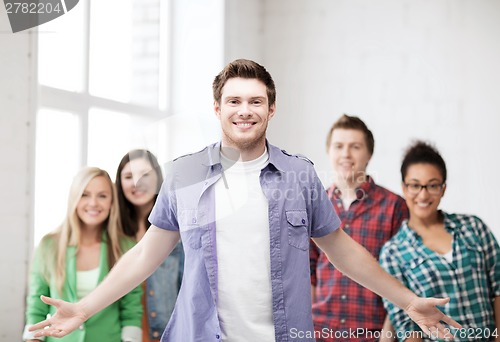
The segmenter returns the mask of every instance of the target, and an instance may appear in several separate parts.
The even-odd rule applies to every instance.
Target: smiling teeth
[[[237,126],[241,126],[248,127],[252,125],[251,123],[237,123]]]

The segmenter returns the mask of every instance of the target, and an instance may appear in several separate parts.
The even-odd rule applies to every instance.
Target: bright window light
[[[38,111],[36,133],[35,193],[35,230],[34,241],[36,246],[44,235],[54,230],[61,224],[66,212],[69,190],[73,177],[80,167],[79,122],[78,116],[71,113],[42,108]]]

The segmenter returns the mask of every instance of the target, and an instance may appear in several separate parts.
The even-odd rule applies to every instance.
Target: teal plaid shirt
[[[453,259],[451,263],[424,245],[420,236],[408,226],[405,220],[398,233],[384,245],[380,255],[380,263],[382,267],[418,295],[422,297],[450,297],[450,302],[441,310],[454,319],[465,327],[460,331],[451,328],[450,334],[454,336],[453,341],[487,341],[491,333],[500,333],[496,331],[493,307],[493,299],[500,295],[500,259],[499,246],[490,230],[478,217],[466,215],[443,213],[445,229],[453,236]],[[384,300],[384,305],[399,338],[412,331],[422,331],[408,316],[404,311],[386,300]]]

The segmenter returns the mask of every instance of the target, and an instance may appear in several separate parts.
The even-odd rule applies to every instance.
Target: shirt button
[[[84,326],[82,325],[80,325],[79,328],[80,330],[84,330]]]
[[[341,300],[346,300],[347,296],[344,294],[342,295],[341,296]]]
[[[192,221],[192,223],[196,223],[196,218],[193,218]]]
[[[305,219],[303,219],[301,220],[302,224],[305,224],[306,220],[305,222]]]
[[[346,320],[343,318],[340,320],[341,325],[342,324],[344,324]]]
[[[153,311],[153,312],[150,313],[150,315],[153,319],[154,318],[157,316],[157,313]]]
[[[350,228],[349,224],[346,224],[345,227],[345,229],[349,229]]]
[[[154,296],[155,293],[154,290],[150,290],[149,293],[150,296]]]
[[[218,334],[216,334],[216,339],[220,339],[220,335]]]
[[[159,334],[158,331],[154,331],[153,333],[153,337],[157,338],[158,336],[159,338]]]

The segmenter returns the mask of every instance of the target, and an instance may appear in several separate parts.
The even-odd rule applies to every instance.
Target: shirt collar
[[[269,155],[269,164],[273,165],[276,169],[282,172],[284,172],[286,168],[285,165],[287,156],[277,147],[273,145],[270,144],[266,138],[266,143]]]
[[[269,143],[266,138],[266,144],[269,156],[269,164],[273,165],[276,169],[283,172],[286,168],[285,167],[286,157],[279,148]],[[220,158],[221,141],[220,141],[207,147],[206,159],[203,164],[207,166],[213,166],[221,163]]]
[[[207,149],[206,158],[203,163],[203,164],[207,166],[214,166],[212,165],[220,164],[220,155],[221,143],[220,141],[218,142],[208,146]]]
[[[375,187],[375,183],[373,179],[373,178],[368,175],[366,175],[366,181],[361,184],[360,186],[355,189],[356,195],[358,196],[358,200],[364,199],[369,196],[370,193],[374,191]],[[339,199],[340,199],[341,195],[341,191],[340,190],[336,184],[333,184],[328,190],[328,194],[331,198],[333,197]]]
[[[412,229],[408,226],[408,220],[405,220],[402,225],[400,232],[403,236],[402,235],[402,239],[407,241],[412,245],[416,240],[420,238],[420,236]]]
[[[417,240],[421,239],[420,235],[415,231],[408,226],[408,220],[404,220],[401,231],[404,235],[403,234],[403,239],[407,240],[411,243],[416,241]],[[451,233],[455,230],[456,226],[449,218],[447,213],[441,210],[437,211],[442,215],[444,224],[446,230]]]
[[[458,225],[452,220],[447,212],[440,210],[438,210],[441,215],[442,215],[445,228],[448,232],[453,233],[457,228],[458,230]]]

